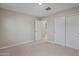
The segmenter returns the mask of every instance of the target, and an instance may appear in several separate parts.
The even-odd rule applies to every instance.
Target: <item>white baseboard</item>
[[[58,45],[63,47],[72,49],[77,50],[79,50],[79,49],[74,48],[67,46],[62,45],[51,41],[47,41],[50,43]]]
[[[34,44],[39,44],[44,42],[48,42],[54,44],[65,47],[66,46],[64,46],[60,44],[55,43],[55,42],[50,41],[38,40],[33,41],[35,40],[33,40],[28,42],[23,42],[14,44],[7,46],[1,47],[0,49],[4,49],[12,47],[17,46],[24,44],[28,44],[26,45],[31,44],[31,45]],[[79,50],[79,49],[72,48],[67,46],[67,48],[76,49],[74,50]]]
[[[0,49],[6,49],[7,48],[16,46],[29,43],[33,42],[34,41],[30,41],[28,42],[23,42],[10,45],[2,47]]]
[[[0,49],[4,49],[12,47],[17,46],[24,44],[30,44],[31,42],[31,46],[33,44],[38,44],[43,42],[47,42],[46,41],[40,40],[34,40],[27,42],[23,42],[10,45],[2,47]]]
[[[48,41],[50,43],[58,45],[63,46],[63,45],[55,43],[56,42]]]

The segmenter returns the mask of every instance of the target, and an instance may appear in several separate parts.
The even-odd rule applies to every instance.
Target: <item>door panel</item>
[[[55,18],[55,43],[63,45],[65,45],[65,17],[57,17],[59,18]]]
[[[79,15],[76,15],[72,16],[68,16],[66,19],[66,46],[68,46],[74,48],[79,49]]]

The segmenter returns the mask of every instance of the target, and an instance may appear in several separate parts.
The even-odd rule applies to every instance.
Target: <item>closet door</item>
[[[65,45],[65,17],[55,17],[55,43],[62,45]]]
[[[73,15],[75,16],[70,16],[66,17],[66,46],[74,48],[79,49],[79,15]]]

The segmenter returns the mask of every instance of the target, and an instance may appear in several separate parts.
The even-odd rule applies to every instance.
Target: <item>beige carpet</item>
[[[4,49],[1,49],[0,51],[0,55],[6,55],[9,56],[7,55],[12,56],[79,56],[79,51],[71,48],[66,48],[62,46],[55,44],[54,44],[47,42],[40,42],[42,43],[30,44],[32,43],[26,44],[21,45],[8,48]]]

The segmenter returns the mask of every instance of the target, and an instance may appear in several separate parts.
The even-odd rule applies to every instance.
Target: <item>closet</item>
[[[55,19],[55,43],[68,47],[75,48],[75,49],[79,49],[79,15],[77,14],[75,15],[67,16],[59,17],[55,17],[54,21]]]
[[[71,47],[77,49],[79,49],[79,15],[74,15],[70,16],[67,16],[66,19],[66,46]]]
[[[55,17],[55,43],[60,44],[65,46],[65,17]]]

